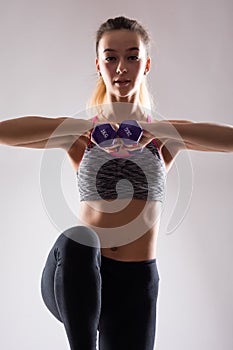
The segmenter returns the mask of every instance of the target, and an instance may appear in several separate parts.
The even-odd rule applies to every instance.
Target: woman
[[[7,145],[36,148],[61,148],[65,150],[77,174],[80,194],[80,209],[79,218],[83,224],[69,229],[60,234],[49,253],[42,275],[41,288],[43,299],[50,312],[64,324],[71,350],[96,350],[97,330],[99,331],[99,350],[153,350],[155,341],[156,319],[156,306],[159,283],[159,275],[156,263],[156,240],[165,188],[166,176],[180,150],[187,149],[203,151],[233,152],[233,126],[187,121],[160,121],[152,119],[144,107],[151,109],[151,100],[146,83],[146,77],[150,70],[149,37],[145,29],[136,21],[123,17],[117,17],[102,24],[97,32],[96,49],[96,69],[99,76],[96,89],[93,94],[88,107],[96,106],[98,111],[97,115],[89,119],[26,117],[3,121],[0,125],[0,142]],[[94,127],[106,123],[111,124],[116,132],[126,119],[138,121],[143,133],[138,144],[128,147],[119,136],[114,145],[106,148],[101,147],[93,136]],[[131,150],[139,152],[129,157]]]

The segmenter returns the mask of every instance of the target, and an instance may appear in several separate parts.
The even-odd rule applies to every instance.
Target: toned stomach
[[[156,258],[156,242],[159,228],[161,209],[161,201],[148,201],[137,199],[128,199],[105,200],[85,201],[80,202],[80,211],[78,217],[82,224],[91,228],[96,232],[99,238],[101,247],[101,255],[113,259],[123,261],[139,261],[148,260]]]

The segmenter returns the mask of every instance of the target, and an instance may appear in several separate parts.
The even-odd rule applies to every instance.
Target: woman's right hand
[[[147,131],[143,129],[143,134],[138,144],[130,145],[126,146],[123,142],[120,137],[116,136],[115,142],[113,146],[106,147],[102,147],[93,139],[92,134],[93,131],[95,127],[99,125],[104,124],[104,122],[96,122],[98,123],[94,123],[94,125],[91,131],[91,133],[90,137],[92,142],[105,151],[110,154],[112,153],[116,154],[120,157],[121,156],[125,156],[129,153],[127,151],[139,150],[140,149],[146,146],[154,137],[152,134]],[[116,131],[117,131],[121,123],[117,123],[109,122]],[[146,127],[149,124],[145,123]],[[140,122],[141,127],[142,123]]]
[[[110,154],[112,152],[116,152],[120,149],[119,148],[123,146],[123,144],[120,138],[118,137],[116,137],[115,142],[113,146],[106,147],[102,147],[96,142],[92,136],[93,131],[96,126],[104,124],[111,124],[111,125],[114,129],[116,131],[118,130],[120,123],[110,122],[109,121],[107,122],[99,121],[94,123],[92,128],[91,131],[90,137],[91,141],[92,142],[100,148],[106,152]]]

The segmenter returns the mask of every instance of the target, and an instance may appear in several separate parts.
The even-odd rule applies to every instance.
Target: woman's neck
[[[98,115],[99,119],[108,120],[114,122],[121,122],[125,120],[147,120],[147,116],[145,111],[142,106],[138,104],[122,102],[111,102],[102,105],[100,114]]]

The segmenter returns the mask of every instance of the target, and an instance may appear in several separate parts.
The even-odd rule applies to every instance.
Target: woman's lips
[[[121,86],[125,86],[129,84],[131,82],[128,80],[123,80],[125,81],[121,80],[123,81],[118,80],[120,81],[115,81],[115,84]]]

